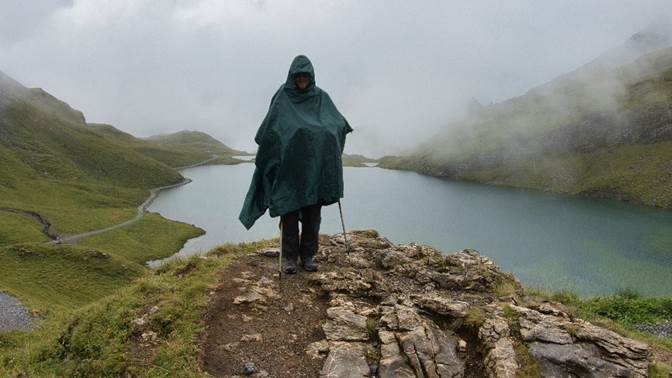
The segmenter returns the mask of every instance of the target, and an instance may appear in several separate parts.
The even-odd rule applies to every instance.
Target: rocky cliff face
[[[470,249],[446,255],[428,245],[395,245],[373,231],[360,231],[346,234],[351,247],[347,254],[343,234],[323,239],[317,258],[322,270],[316,273],[298,273],[306,280],[295,293],[287,293],[291,286],[263,277],[232,301],[239,306],[252,305],[262,315],[284,289],[283,305],[291,298],[302,298],[298,306],[310,308],[306,303],[315,303],[321,315],[320,336],[305,347],[307,361],[321,361],[320,377],[514,377],[518,376],[581,377],[646,377],[650,360],[649,346],[572,316],[561,304],[526,297],[518,281],[510,274],[502,272],[491,260]],[[274,261],[266,257],[278,251],[264,250],[252,259]],[[282,317],[284,310],[273,313],[273,318]],[[247,265],[260,266],[254,260]],[[255,317],[243,315],[248,321]],[[286,277],[288,283],[296,278]]]

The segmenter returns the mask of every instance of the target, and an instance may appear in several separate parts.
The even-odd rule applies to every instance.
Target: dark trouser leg
[[[313,257],[317,251],[319,244],[319,232],[321,220],[321,205],[316,204],[301,208],[302,216],[302,226],[299,251],[302,259]]]
[[[282,226],[282,248],[283,258],[291,261],[296,262],[299,254],[299,238],[298,217],[299,213],[298,210],[281,216]]]

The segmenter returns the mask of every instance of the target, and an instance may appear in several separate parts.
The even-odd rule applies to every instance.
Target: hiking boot
[[[295,274],[297,271],[297,266],[296,261],[288,259],[284,259],[286,260],[283,260],[283,264],[282,269],[283,273],[290,274]]]
[[[306,258],[302,258],[302,266],[305,271],[313,272],[317,271],[319,266],[314,260],[311,256]]]

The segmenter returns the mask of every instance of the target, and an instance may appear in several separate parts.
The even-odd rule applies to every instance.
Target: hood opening
[[[305,92],[312,90],[315,86],[315,78],[314,69],[312,64],[310,60],[304,55],[297,55],[293,60],[290,67],[285,85],[285,88],[296,91]],[[308,87],[304,90],[300,90],[296,85],[294,80],[296,75],[300,73],[305,73],[309,74],[310,78],[310,83]]]

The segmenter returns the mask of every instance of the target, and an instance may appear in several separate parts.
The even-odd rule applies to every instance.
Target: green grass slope
[[[364,167],[368,166],[364,163],[377,163],[377,160],[369,158],[359,154],[343,154],[342,158],[343,166],[356,167]]]
[[[192,165],[208,159],[217,154],[220,158],[210,164],[232,164],[240,162],[231,156],[245,153],[228,147],[205,133],[184,131],[173,134],[169,134],[145,138],[137,138],[110,125],[90,123],[90,128],[109,142],[130,149],[147,157],[154,159],[174,168]]]
[[[40,89],[29,89],[0,72],[0,290],[14,295],[29,307],[53,314],[55,310],[78,308],[106,296],[144,274],[144,262],[150,259],[167,257],[180,249],[188,238],[202,234],[203,230],[191,225],[165,219],[156,214],[150,214],[141,221],[106,234],[82,239],[77,246],[47,244],[39,223],[35,219],[6,210],[20,209],[39,213],[52,224],[52,231],[61,234],[73,234],[110,226],[127,220],[135,215],[137,206],[147,198],[150,188],[181,182],[184,178],[173,167],[133,148],[146,142],[112,128],[87,125],[82,113]],[[176,151],[172,156],[177,160],[184,158]]]
[[[235,258],[270,244],[270,240],[262,242],[224,245],[212,251],[206,259],[195,257],[188,260],[176,260],[157,270],[147,271],[131,284],[117,289],[110,295],[79,309],[62,311],[42,322],[41,326],[32,332],[15,332],[8,334],[0,334],[0,376],[50,377],[55,376],[110,376],[162,376],[201,377],[206,375],[200,370],[198,359],[200,334],[204,331],[204,316],[209,300],[208,292],[216,285],[219,272]],[[146,328],[156,330],[159,341],[151,354],[135,352],[144,349],[139,346],[139,336]],[[148,320],[146,325],[135,324],[133,320],[144,316]],[[148,313],[151,307],[156,305],[156,312]]]
[[[187,240],[204,234],[204,230],[182,222],[169,221],[155,213],[148,213],[136,224],[109,232],[89,237],[81,240],[77,245],[90,247],[122,257],[142,265],[149,260],[158,259],[168,257],[181,249]]]
[[[0,248],[0,288],[19,298],[27,307],[44,311],[74,309],[110,294],[120,287],[129,283],[143,274],[143,268],[125,259],[89,248],[77,246],[33,243],[31,244],[15,244]]]
[[[9,212],[0,211],[0,246],[19,243],[35,241],[46,241],[49,239],[41,232],[41,225],[31,218],[26,216]]]
[[[28,89],[0,72],[0,180],[0,208],[16,208],[40,212],[52,222],[57,232],[68,233],[81,232],[112,224],[132,216],[136,207],[147,196],[149,188],[180,182],[184,179],[178,172],[157,160],[115,143],[110,142],[87,126],[81,113],[39,89]],[[0,222],[0,228],[10,227],[5,216]]]
[[[199,154],[203,160],[208,158],[213,155],[218,155],[224,157],[229,157],[239,155],[249,155],[244,151],[236,150],[224,144],[206,133],[195,131],[184,130],[176,133],[151,136],[146,140],[154,143],[168,150],[194,154]]]
[[[380,167],[411,170],[430,175],[501,185],[531,188],[574,194],[583,194],[627,200],[660,207],[672,208],[672,46],[649,51],[645,49],[643,55],[635,59],[636,53],[610,53],[585,66],[530,91],[523,96],[477,110],[460,123],[450,126],[447,131],[420,146],[406,156],[381,158]],[[633,60],[618,62],[613,61],[614,56],[624,60],[625,54]]]
[[[22,171],[28,170],[32,177],[43,179],[57,179],[77,181],[93,180],[119,184],[130,187],[147,188],[181,181],[181,176],[168,166],[134,151],[108,142],[90,129],[84,122],[72,122],[66,114],[50,112],[29,101],[19,101],[6,107],[0,114],[0,124],[3,130],[3,137],[0,141],[0,147],[23,164]],[[2,166],[3,176],[12,167]]]
[[[157,214],[151,213],[137,223],[109,232],[82,239],[76,246],[64,244],[24,243],[31,238],[45,238],[29,224],[21,224],[22,219],[17,219],[17,226],[28,226],[19,233],[20,237],[15,237],[0,246],[0,290],[8,292],[20,299],[27,306],[41,311],[65,308],[74,309],[106,296],[145,273],[145,261],[168,257],[181,249],[187,240],[205,233],[202,229],[180,222],[170,221]],[[0,219],[4,214],[0,212]]]

